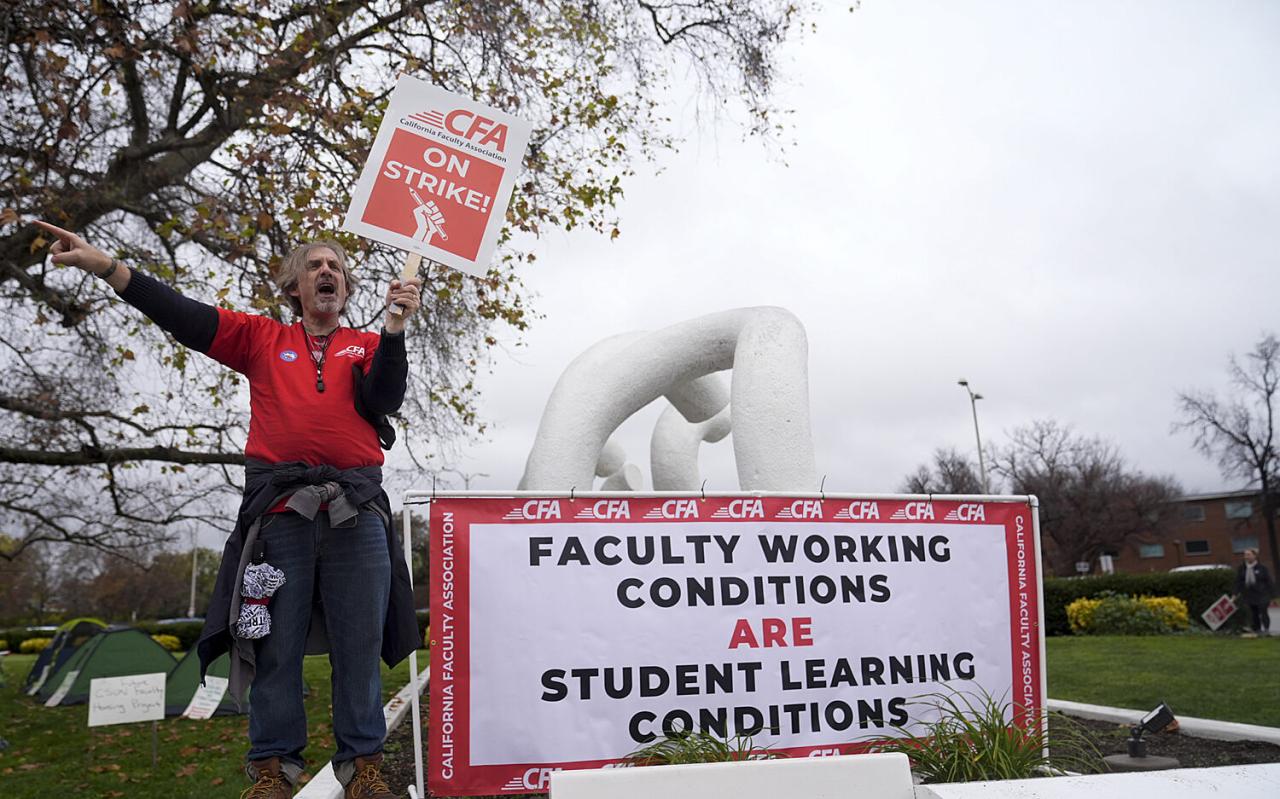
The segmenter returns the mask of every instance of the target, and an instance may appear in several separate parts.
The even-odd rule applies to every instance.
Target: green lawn
[[[2,661],[8,685],[0,689],[0,736],[10,744],[0,754],[0,795],[8,799],[31,799],[60,796],[144,799],[148,797],[207,799],[238,797],[247,784],[241,769],[247,744],[247,716],[221,717],[199,722],[174,717],[158,723],[159,745],[157,768],[151,765],[152,725],[145,723],[88,729],[86,705],[45,709],[20,693],[20,686],[36,656],[11,655]],[[330,722],[330,669],[325,656],[307,657],[303,672],[311,691],[306,700],[310,746],[306,756],[311,767],[317,770],[329,761],[334,745]],[[393,670],[383,669],[385,699],[389,699],[408,679],[408,660]],[[419,652],[419,669],[425,665],[424,652]]]
[[[1250,639],[1213,635],[1182,635],[1174,636],[1068,636],[1047,638],[1048,688],[1051,698],[1143,710],[1149,709],[1166,700],[1175,714],[1280,727],[1280,637]]]
[[[247,742],[247,718],[242,716],[199,721],[168,719],[159,724],[159,765],[151,767],[151,727],[147,724],[87,729],[87,706],[45,709],[19,694],[18,688],[35,656],[8,656],[3,662],[9,685],[0,690],[0,736],[10,743],[0,754],[0,797],[18,799],[55,796],[154,799],[238,797],[245,784],[240,768]],[[1188,635],[1159,637],[1057,637],[1048,639],[1049,694],[1054,698],[1147,710],[1162,700],[1183,715],[1280,726],[1280,638],[1251,640],[1225,636]],[[317,769],[326,762],[334,746],[329,721],[330,684],[328,662],[322,657],[307,658],[305,674],[312,691],[307,700],[311,745],[308,761]],[[384,692],[388,697],[408,679],[407,663],[384,675]]]

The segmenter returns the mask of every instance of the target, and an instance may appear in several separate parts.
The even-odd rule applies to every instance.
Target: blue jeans
[[[333,725],[337,749],[334,761],[339,763],[380,752],[386,731],[382,705],[379,661],[391,579],[391,566],[384,523],[375,512],[361,511],[354,527],[330,528],[327,512],[321,511],[312,522],[293,512],[268,514],[259,533],[265,544],[265,561],[284,572],[286,581],[271,599],[272,632],[255,643],[256,671],[250,696],[248,761],[276,757],[300,766],[307,737],[302,671],[305,642],[315,596],[322,604],[330,648]]]

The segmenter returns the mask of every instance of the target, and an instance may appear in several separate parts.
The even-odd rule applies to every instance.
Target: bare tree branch
[[[1273,568],[1280,574],[1280,552],[1277,548],[1276,514],[1280,507],[1280,461],[1275,446],[1275,414],[1280,384],[1280,342],[1274,334],[1264,334],[1242,362],[1233,355],[1228,362],[1228,378],[1235,391],[1227,400],[1220,400],[1212,392],[1188,391],[1179,394],[1177,400],[1181,418],[1172,428],[1192,434],[1193,446],[1208,457],[1215,458],[1223,476],[1242,480],[1260,490]]]

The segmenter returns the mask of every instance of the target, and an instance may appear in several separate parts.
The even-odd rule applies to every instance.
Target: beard
[[[314,311],[326,315],[340,312],[344,303],[344,299],[336,294],[331,294],[317,293],[314,297],[312,304]]]

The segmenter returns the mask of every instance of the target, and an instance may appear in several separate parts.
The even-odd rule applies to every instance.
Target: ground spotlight
[[[1104,760],[1112,771],[1123,772],[1149,771],[1176,768],[1180,765],[1178,760],[1170,757],[1148,756],[1146,742],[1143,737],[1146,733],[1154,733],[1163,730],[1176,721],[1175,715],[1166,703],[1161,702],[1157,707],[1144,715],[1130,727],[1130,736],[1127,741],[1127,754],[1105,756]]]
[[[1129,756],[1138,758],[1147,756],[1146,747],[1146,742],[1143,738],[1144,733],[1154,733],[1163,729],[1175,720],[1175,716],[1167,704],[1163,702],[1143,716],[1130,730],[1131,734],[1127,742]]]

